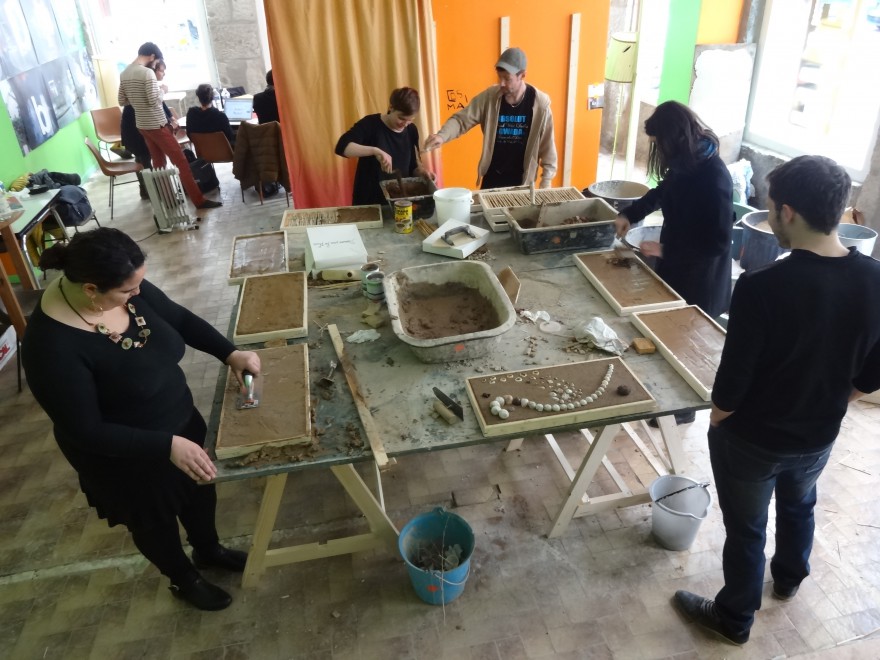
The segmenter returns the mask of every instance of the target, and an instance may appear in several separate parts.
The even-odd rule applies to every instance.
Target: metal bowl
[[[604,181],[596,182],[587,187],[586,193],[592,196],[602,198],[614,207],[618,211],[646,194],[650,189],[647,185],[638,182],[621,180]]]
[[[627,233],[622,240],[629,247],[636,251],[640,252],[640,246],[643,241],[652,241],[659,242],[662,226],[658,225],[651,225],[649,226],[640,226],[631,228]]]

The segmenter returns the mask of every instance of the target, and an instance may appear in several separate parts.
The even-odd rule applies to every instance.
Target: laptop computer
[[[235,122],[247,121],[252,118],[253,108],[253,98],[230,98],[225,101],[224,111],[230,121]]]

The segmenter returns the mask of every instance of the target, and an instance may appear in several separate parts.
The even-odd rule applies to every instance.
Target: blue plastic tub
[[[415,591],[419,598],[432,605],[447,604],[462,594],[469,574],[471,557],[474,549],[474,534],[471,527],[462,517],[439,507],[428,513],[417,516],[407,523],[401,531],[398,542],[399,550],[404,560]],[[425,545],[446,549],[457,544],[462,550],[459,566],[447,571],[435,570],[426,570],[415,565],[420,551]]]

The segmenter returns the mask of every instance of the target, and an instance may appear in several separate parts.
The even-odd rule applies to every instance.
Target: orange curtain
[[[351,200],[355,160],[335,156],[334,149],[338,138],[363,116],[387,111],[389,93],[400,86],[416,87],[421,97],[421,110],[415,122],[422,140],[439,126],[435,50],[431,0],[264,0],[272,67],[295,207],[302,208],[349,205]],[[426,165],[432,168],[433,162],[424,155]]]

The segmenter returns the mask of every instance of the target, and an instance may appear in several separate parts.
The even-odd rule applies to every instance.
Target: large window
[[[198,84],[218,79],[207,33],[203,0],[153,0],[147,3],[140,3],[129,0],[80,0],[89,29],[95,56],[117,62],[121,66],[127,65],[136,57],[137,49],[142,43],[149,41],[156,43],[162,51],[167,63],[167,75],[165,81],[172,90],[194,89]]]
[[[832,2],[817,0],[768,0],[762,27],[746,139],[789,155],[812,153],[825,155],[845,166],[856,180],[863,180],[868,173],[871,156],[877,136],[880,113],[880,0],[839,0]]]

